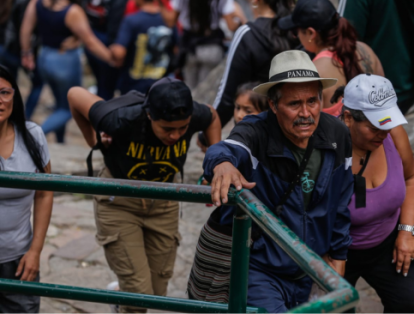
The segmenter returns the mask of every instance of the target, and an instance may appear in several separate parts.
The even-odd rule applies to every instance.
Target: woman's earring
[[[254,9],[258,8],[258,4],[257,3],[255,4],[252,3],[251,5],[253,9],[254,7]]]

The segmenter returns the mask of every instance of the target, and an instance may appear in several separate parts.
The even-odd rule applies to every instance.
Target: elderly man
[[[336,118],[321,112],[322,90],[336,84],[336,79],[321,79],[315,67],[304,51],[286,51],[275,56],[271,65],[269,82],[256,87],[255,91],[268,96],[270,110],[255,116],[247,116],[234,128],[228,139],[209,148],[204,161],[205,178],[211,181],[213,202],[219,207],[214,211],[201,232],[195,259],[188,286],[189,296],[195,299],[220,302],[228,302],[229,266],[229,256],[231,249],[231,225],[235,207],[225,206],[230,185],[239,189],[247,187],[314,251],[323,257],[339,274],[343,275],[348,247],[352,241],[349,235],[350,217],[347,207],[353,191],[353,177],[351,171],[351,140],[347,128]],[[262,307],[271,312],[284,312],[308,300],[312,281],[280,247],[257,227],[253,226],[248,289],[248,305]]]

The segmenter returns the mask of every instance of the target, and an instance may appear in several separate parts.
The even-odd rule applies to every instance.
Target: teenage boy
[[[99,177],[165,182],[173,182],[177,172],[182,173],[192,135],[203,130],[210,145],[219,142],[221,137],[221,124],[216,112],[212,107],[193,101],[190,90],[183,82],[168,77],[156,82],[145,97],[135,91],[106,102],[82,88],[74,87],[67,93],[73,116],[88,143],[92,147],[97,143],[96,136],[103,132],[112,139],[107,148],[100,146],[104,156],[105,168],[100,172]],[[150,200],[109,196],[94,196],[94,202],[97,230],[96,238],[99,244],[103,246],[108,264],[118,277],[119,285],[122,291],[147,294],[166,295],[168,280],[172,277],[177,247],[180,237],[178,230],[178,219],[179,205],[177,201]],[[121,312],[137,312],[146,310],[127,307],[120,307]],[[107,108],[119,107],[108,113]],[[120,105],[126,103],[130,106]]]

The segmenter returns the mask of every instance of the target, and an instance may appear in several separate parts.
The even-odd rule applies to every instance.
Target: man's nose
[[[306,104],[303,104],[300,108],[299,114],[301,117],[308,118],[310,115],[310,110],[309,112],[308,108]]]

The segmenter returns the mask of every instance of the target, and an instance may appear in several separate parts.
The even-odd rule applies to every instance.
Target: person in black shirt
[[[73,116],[88,143],[92,148],[97,142],[102,144],[101,132],[111,139],[109,145],[100,145],[104,158],[106,167],[100,172],[99,177],[166,182],[173,182],[176,174],[182,172],[192,135],[203,130],[210,145],[217,143],[221,138],[221,124],[216,112],[212,107],[192,101],[190,90],[183,82],[169,78],[163,78],[154,84],[145,97],[141,94],[135,91],[106,102],[82,88],[74,87],[67,93]],[[108,264],[116,274],[122,291],[148,294],[165,295],[168,281],[172,276],[177,246],[180,238],[178,230],[178,202],[116,197],[112,196],[94,196],[97,230],[97,240],[104,248]],[[135,312],[143,310],[124,306],[121,312]],[[119,108],[102,115],[107,106]]]

